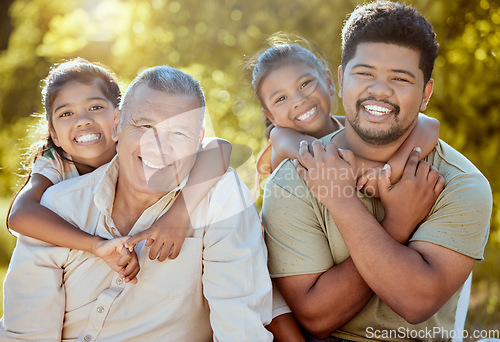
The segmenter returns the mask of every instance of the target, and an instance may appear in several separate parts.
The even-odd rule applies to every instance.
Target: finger
[[[374,168],[368,170],[360,176],[357,180],[357,190],[359,191],[371,180],[377,180],[379,176]]]
[[[130,261],[132,259],[132,255],[134,255],[127,249],[123,249],[121,253],[121,256],[117,263],[117,266],[120,267],[126,267],[126,266]]]
[[[302,179],[306,181],[308,176],[307,170],[297,161],[298,162],[294,164],[296,164],[295,167],[298,173],[302,178]]]
[[[324,147],[324,149],[328,155],[338,155],[338,150],[337,146],[333,143],[331,142],[327,142]]]
[[[172,249],[170,255],[167,257],[170,259],[176,259],[180,253],[181,248],[182,244],[176,243],[172,246]]]
[[[146,241],[145,246],[148,247],[152,245],[155,241],[154,238],[148,238]]]
[[[352,151],[338,148],[338,152],[340,156],[340,157],[350,165],[352,166],[355,165],[355,157]]]
[[[158,256],[158,260],[162,262],[166,260],[170,253],[172,248],[173,243],[166,243],[168,244],[163,244],[163,245],[160,251],[160,255]]]
[[[323,155],[324,155],[325,149],[321,141],[319,140],[314,140],[312,144],[313,154],[315,157],[319,157]]]
[[[132,259],[123,272],[122,271],[124,278],[125,282],[131,282],[135,284],[137,281],[136,277],[140,270],[140,267],[137,258],[132,258]]]
[[[404,177],[406,178],[415,176],[421,151],[420,147],[415,147],[409,156],[406,164],[404,169],[402,178]]]
[[[419,161],[417,165],[416,174],[417,178],[427,180],[430,170],[430,164],[422,160],[423,161]]]
[[[390,177],[392,173],[392,169],[390,165],[389,164],[385,164],[379,175],[378,180],[377,178],[377,183],[380,194],[381,197],[387,194],[391,188],[392,184],[391,185]]]
[[[139,242],[146,239],[150,237],[151,233],[152,233],[150,229],[149,228],[145,230],[128,238],[125,244],[125,247],[128,248],[131,246],[133,246]]]
[[[152,260],[156,259],[163,245],[164,244],[158,241],[154,241],[156,242],[150,247],[149,259]]]
[[[301,165],[302,165],[307,168],[309,168],[313,163],[313,156],[309,151],[307,147],[307,141],[302,141],[299,150],[298,159]]]
[[[427,178],[430,183],[435,185],[438,180],[439,176],[439,172],[438,171],[434,166],[430,166],[429,172],[427,176]]]
[[[446,182],[444,177],[441,175],[438,176],[438,182],[437,180],[436,184],[434,188],[434,192],[438,195],[442,192],[445,187]]]

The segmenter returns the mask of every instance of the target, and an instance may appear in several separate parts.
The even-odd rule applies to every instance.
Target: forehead
[[[125,116],[135,120],[146,119],[149,121],[159,122],[167,119],[180,118],[192,120],[196,121],[196,117],[201,121],[203,117],[203,110],[200,106],[200,101],[196,96],[183,94],[171,94],[151,88],[146,85],[139,85],[135,90],[125,109]]]
[[[423,72],[419,67],[419,61],[420,53],[416,50],[404,46],[387,43],[361,43],[357,46],[355,56],[346,64],[346,69],[352,68],[361,65],[365,65],[379,69],[396,70],[405,70],[420,74],[423,76]]]
[[[55,95],[54,99],[54,103],[59,102],[75,102],[83,99],[100,98],[105,97],[99,86],[97,81],[87,84],[76,81],[70,81],[63,84],[59,89]]]

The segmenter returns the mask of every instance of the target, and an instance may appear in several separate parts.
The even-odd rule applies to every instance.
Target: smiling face
[[[100,90],[96,83],[88,85],[74,81],[70,81],[65,84],[55,97],[51,110],[52,122],[50,133],[55,144],[69,154],[75,162],[94,167],[98,167],[110,161],[116,153],[116,142],[112,136],[114,121],[118,119],[118,111]]]
[[[401,144],[410,132],[416,122],[419,111],[425,110],[428,101],[432,93],[433,83],[432,79],[425,85],[423,73],[419,66],[419,52],[402,46],[384,43],[362,43],[357,46],[355,55],[347,64],[343,73],[339,68],[339,77],[340,91],[346,116],[346,132],[351,129],[365,142],[374,145],[383,145],[401,140]]]
[[[268,117],[275,126],[287,127],[319,138],[331,132],[332,121],[329,116],[331,108],[331,97],[334,93],[335,89],[330,72],[323,74],[313,67],[304,62],[296,61],[291,61],[270,71],[262,80],[260,84],[259,95],[262,101],[264,114]]]
[[[153,89],[146,85],[138,85],[124,112],[118,136],[119,176],[119,184],[143,193],[162,194],[174,189],[187,177],[195,162],[197,150],[202,139],[203,133],[202,127],[203,115],[199,99],[195,96],[179,94],[170,94]]]

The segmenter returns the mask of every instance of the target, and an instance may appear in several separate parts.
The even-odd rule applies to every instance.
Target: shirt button
[[[117,284],[120,285],[123,283],[123,279],[121,278],[117,278],[116,281]]]
[[[91,335],[87,335],[84,337],[84,341],[89,342],[92,340],[92,336]]]
[[[103,313],[105,311],[103,307],[101,306],[100,305],[97,309],[98,314],[99,313]]]

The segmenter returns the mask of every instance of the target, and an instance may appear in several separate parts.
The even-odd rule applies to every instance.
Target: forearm
[[[37,203],[33,202],[21,205],[16,208],[9,217],[9,228],[23,235],[62,247],[81,250],[93,253],[98,243],[104,239],[87,233],[74,226],[66,221],[49,209]]]
[[[274,341],[279,342],[305,342],[305,339],[299,326],[292,313],[285,313],[274,318],[270,324],[265,327],[273,334]]]
[[[324,338],[347,323],[363,309],[372,297],[373,293],[361,276],[357,270],[351,258],[349,258],[320,275],[317,279],[311,286],[301,293],[284,289],[280,278],[276,279],[277,283],[286,299],[292,311],[297,319],[303,327],[318,338]]]
[[[429,294],[429,282],[432,278],[430,265],[426,261],[416,250],[401,244],[389,235],[357,198],[352,198],[337,202],[334,219],[349,250],[354,264],[362,277],[370,287],[392,310],[406,318],[419,307],[429,307],[435,305],[429,302],[436,299]]]
[[[203,145],[203,149],[199,150],[197,154],[196,161],[190,173],[188,181],[182,191],[183,197],[184,207],[189,214],[193,211],[210,190],[216,184],[225,173],[229,166],[231,150],[232,148],[230,143],[221,139],[211,139]]]

